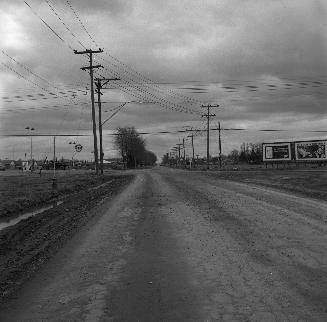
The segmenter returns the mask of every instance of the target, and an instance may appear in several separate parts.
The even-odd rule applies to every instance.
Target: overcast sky
[[[123,101],[137,101],[125,105],[104,127],[105,157],[115,156],[112,133],[118,126],[134,126],[141,132],[152,132],[145,136],[149,148],[160,157],[188,134],[157,134],[161,131],[176,131],[187,128],[204,128],[204,120],[201,116],[201,105],[210,103],[221,105],[211,111],[217,115],[212,120],[212,128],[220,121],[222,128],[244,128],[248,131],[223,131],[223,152],[227,153],[244,142],[253,142],[326,138],[326,133],[309,132],[327,129],[326,107],[327,77],[327,2],[323,0],[146,0],[68,0],[53,1],[29,0],[2,0],[0,10],[0,94],[0,158],[24,158],[25,151],[29,154],[30,138],[2,136],[28,133],[27,126],[35,128],[34,134],[92,134],[89,73],[79,68],[88,64],[86,55],[74,55],[73,49],[81,50],[103,48],[105,53],[95,54],[95,63],[106,67],[96,72],[95,76],[120,77],[121,81],[113,81],[103,94],[103,119],[108,118]],[[93,136],[78,136],[57,138],[57,156],[91,159]],[[35,138],[33,140],[33,155],[52,158],[52,137]],[[196,153],[205,155],[205,135],[195,138]],[[211,155],[217,154],[217,132],[212,132]],[[80,142],[84,147],[80,154],[74,154],[73,145],[68,142]],[[259,129],[281,129],[285,132],[260,132]]]

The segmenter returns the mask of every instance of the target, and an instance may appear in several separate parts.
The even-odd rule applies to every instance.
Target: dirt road
[[[118,196],[103,206],[103,210],[45,265],[36,277],[27,282],[17,295],[1,308],[0,321],[187,321],[277,321],[327,321],[327,203],[242,183],[232,182],[185,171],[162,169],[138,171],[134,182]]]

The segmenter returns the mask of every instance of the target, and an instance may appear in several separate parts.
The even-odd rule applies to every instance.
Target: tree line
[[[146,149],[146,142],[144,138],[138,133],[134,127],[118,127],[116,133],[114,142],[116,149],[120,152],[124,165],[128,168],[135,168],[141,166],[152,166],[156,164],[157,158],[153,152]]]
[[[229,154],[225,155],[226,154],[221,154],[222,164],[234,164],[234,165],[242,163],[254,164],[258,164],[262,163],[262,143],[242,143],[239,150],[237,149],[232,150]],[[187,157],[185,161],[184,160],[178,161],[177,156],[170,156],[167,152],[162,158],[162,163],[165,164],[176,165],[179,163],[183,163],[189,164],[190,160],[190,157]],[[198,157],[193,161],[198,165],[204,165],[206,162],[206,158]],[[210,156],[210,163],[219,165],[219,156]]]
[[[259,164],[263,161],[262,143],[242,143],[240,147],[240,150],[235,149],[228,154],[227,159],[229,159],[231,163],[236,164],[240,163]]]

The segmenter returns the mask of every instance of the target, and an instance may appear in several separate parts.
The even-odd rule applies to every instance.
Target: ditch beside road
[[[315,199],[265,186],[222,179],[213,174],[169,169],[163,167],[150,170],[127,172],[135,174],[134,180],[117,195],[107,199],[96,210],[97,214],[87,223],[12,297],[5,302],[0,309],[0,321],[247,321],[327,321],[327,201]]]

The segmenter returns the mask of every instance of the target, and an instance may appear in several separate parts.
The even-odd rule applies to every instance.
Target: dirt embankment
[[[110,180],[104,185],[92,190],[85,189],[66,198],[62,204],[46,211],[39,215],[23,220],[15,226],[7,228],[0,232],[0,301],[9,296],[16,290],[48,259],[68,240],[70,239],[77,230],[91,219],[96,213],[96,207],[101,204],[101,200],[115,195],[134,178],[131,174],[122,176],[112,176]]]

